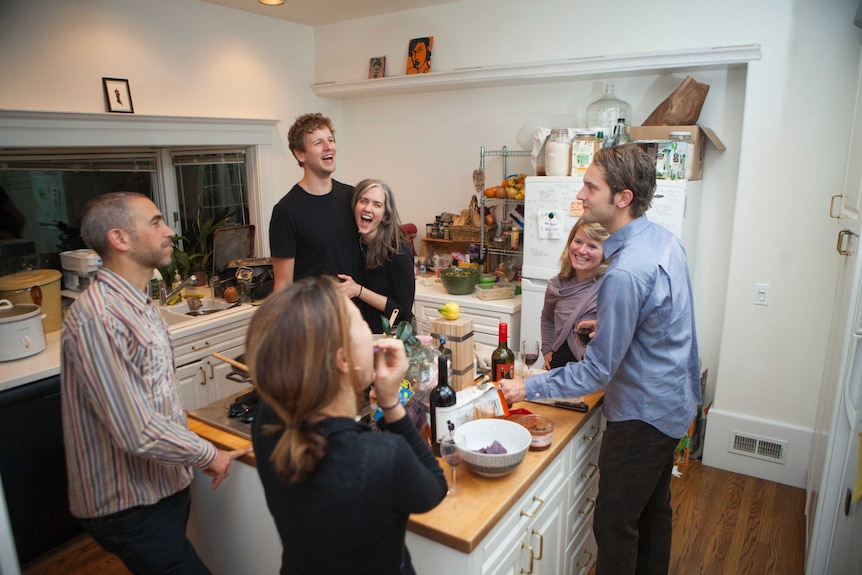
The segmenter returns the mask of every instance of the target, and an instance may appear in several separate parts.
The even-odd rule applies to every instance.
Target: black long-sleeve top
[[[410,243],[403,243],[400,251],[392,256],[383,266],[369,270],[364,268],[362,282],[368,289],[387,297],[386,309],[381,311],[361,301],[360,310],[373,333],[383,333],[381,317],[389,318],[395,309],[400,310],[395,323],[410,322],[413,317],[412,309],[415,295],[415,280],[414,263]]]
[[[375,433],[367,426],[346,418],[327,418],[319,424],[328,437],[325,455],[312,475],[304,481],[293,484],[282,483],[277,477],[270,458],[281,432],[267,434],[262,428],[276,417],[261,401],[253,430],[253,440],[258,470],[264,489],[268,506],[273,516],[283,544],[282,574],[415,574],[404,541],[409,514],[426,512],[434,508],[446,495],[447,485],[442,469],[410,419],[406,417],[389,425],[386,432]]]

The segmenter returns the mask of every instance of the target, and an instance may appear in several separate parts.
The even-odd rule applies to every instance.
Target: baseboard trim
[[[703,457],[703,464],[708,466],[801,488],[806,488],[810,453],[812,445],[813,430],[796,427],[785,423],[756,419],[737,413],[726,412],[714,407],[708,411]],[[786,442],[785,462],[782,464],[728,451],[730,438],[734,432],[742,433]]]

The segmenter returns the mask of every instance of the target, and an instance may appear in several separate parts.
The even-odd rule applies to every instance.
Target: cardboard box
[[[474,384],[474,362],[475,361],[473,319],[461,317],[455,320],[447,320],[443,317],[431,320],[431,334],[435,339],[438,346],[441,336],[446,338],[445,348],[451,352],[452,372],[452,380],[450,384],[455,390],[459,391]]]
[[[725,150],[725,146],[711,129],[697,125],[691,126],[631,126],[631,138],[655,159],[656,142],[662,142],[670,140],[670,132],[690,132],[694,147],[694,153],[686,157],[686,161],[693,161],[691,181],[702,179],[702,166],[707,141],[711,142],[714,147],[720,151]]]

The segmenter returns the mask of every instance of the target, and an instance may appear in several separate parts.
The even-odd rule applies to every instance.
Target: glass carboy
[[[631,106],[626,102],[616,97],[614,83],[609,82],[604,84],[604,95],[599,99],[590,104],[587,108],[587,124],[586,128],[589,129],[603,132],[604,136],[608,137],[612,134],[618,118],[624,118],[631,123]]]

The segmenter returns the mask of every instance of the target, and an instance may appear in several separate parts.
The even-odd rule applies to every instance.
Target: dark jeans
[[[599,459],[599,489],[593,527],[598,546],[596,575],[667,574],[669,566],[672,532],[672,510],[670,500],[670,482],[674,452],[678,439],[670,438],[645,422],[633,420],[618,422],[608,422],[602,441]]]
[[[210,571],[202,562],[186,535],[186,528],[190,510],[190,498],[189,487],[152,505],[134,507],[108,516],[81,520],[82,527],[106,550],[118,556],[131,571],[138,575],[162,575],[167,574],[188,575],[209,575]]]

